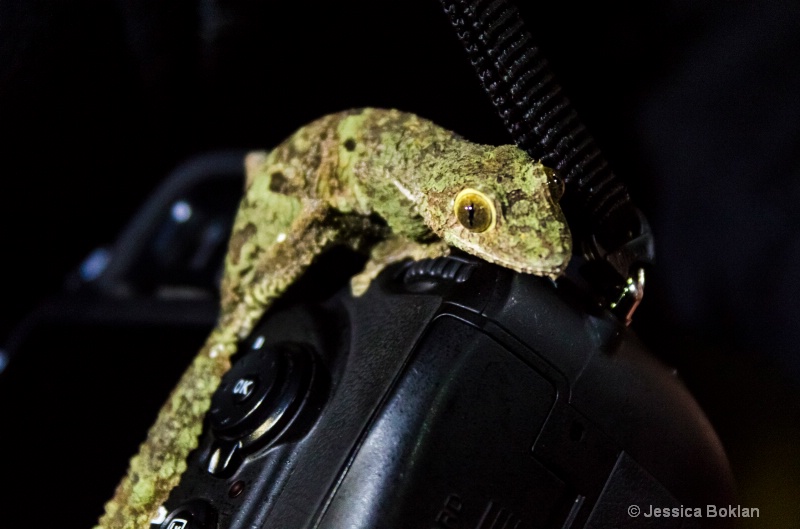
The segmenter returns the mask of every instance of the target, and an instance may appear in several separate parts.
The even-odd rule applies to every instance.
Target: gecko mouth
[[[552,252],[546,257],[538,257],[532,258],[516,257],[507,253],[487,250],[483,245],[455,236],[446,237],[445,242],[481,259],[510,269],[522,273],[546,276],[554,279],[560,275],[566,267],[570,258],[559,259],[556,253]]]

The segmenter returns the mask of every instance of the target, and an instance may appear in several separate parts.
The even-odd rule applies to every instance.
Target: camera
[[[733,482],[727,460],[713,429],[674,371],[656,359],[614,315],[598,307],[586,289],[566,277],[557,281],[516,273],[457,252],[448,257],[396,264],[386,269],[362,296],[354,297],[346,283],[364,265],[361,257],[337,248],[323,255],[267,313],[240,347],[212,402],[198,448],[191,453],[185,473],[151,524],[151,529],[330,528],[520,529],[525,528],[727,527],[730,518],[652,517],[652,507],[669,513],[734,504]],[[8,454],[42,454],[51,450],[53,428],[102,434],[64,436],[59,441],[61,457],[47,459],[49,482],[63,492],[49,499],[52,508],[75,513],[75,528],[92,523],[123,471],[137,440],[213,324],[218,300],[214,297],[223,242],[210,236],[231,223],[236,200],[204,202],[205,195],[237,197],[241,184],[240,153],[219,153],[192,160],[175,172],[141,210],[110,251],[110,261],[98,271],[95,253],[71,277],[64,295],[44,307],[21,328],[1,387],[7,398],[23,392],[37,415],[9,406],[5,418],[26,434],[3,437]],[[78,377],[65,350],[77,350],[97,368]],[[169,243],[171,260],[153,261],[154,247],[179,237],[187,246]],[[43,469],[17,475],[19,490],[33,490]],[[81,487],[69,487],[75,462],[106,461],[105,465],[83,464]],[[29,511],[8,505],[6,516],[23,523]],[[40,384],[35,391],[22,391],[15,382],[29,380],[34,372]],[[79,520],[76,504],[98,509]],[[101,413],[112,404],[115,414]]]
[[[729,518],[653,518],[652,507],[667,513],[734,503],[733,483],[726,456],[708,421],[674,372],[649,353],[628,329],[571,283],[515,273],[457,252],[450,256],[392,265],[377,278],[363,296],[354,297],[346,286],[329,296],[290,295],[267,313],[240,347],[212,400],[198,448],[189,455],[187,469],[151,524],[151,529],[238,529],[261,527],[334,529],[425,528],[519,529],[524,528],[728,527]],[[300,282],[308,284],[325,266],[318,265]]]

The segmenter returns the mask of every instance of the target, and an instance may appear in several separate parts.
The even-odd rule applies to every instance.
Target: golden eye
[[[554,202],[559,202],[565,191],[565,185],[563,179],[558,175],[556,171],[548,167],[544,167],[545,173],[547,176],[547,183],[549,190]]]
[[[470,231],[478,233],[483,232],[493,227],[495,223],[496,211],[493,202],[488,196],[481,192],[471,188],[467,188],[459,192],[455,199],[454,206],[454,212],[459,222]]]

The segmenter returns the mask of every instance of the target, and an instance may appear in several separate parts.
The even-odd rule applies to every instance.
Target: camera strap
[[[516,145],[543,164],[556,170],[564,180],[566,191],[561,202],[578,248],[586,262],[580,270],[601,294],[608,306],[628,323],[643,294],[645,268],[654,262],[653,237],[645,217],[635,205],[622,181],[615,175],[557,82],[547,62],[527,31],[515,5],[508,0],[440,0],[487,94]]]

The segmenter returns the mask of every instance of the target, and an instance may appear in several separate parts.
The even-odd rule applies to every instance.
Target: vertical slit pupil
[[[462,191],[457,195],[453,211],[458,222],[463,227],[475,233],[480,233],[490,228],[494,222],[494,209],[489,199],[480,192],[471,189],[467,189]]]

